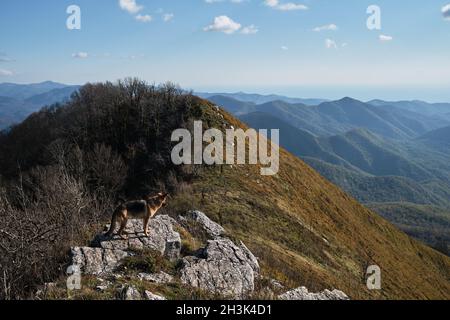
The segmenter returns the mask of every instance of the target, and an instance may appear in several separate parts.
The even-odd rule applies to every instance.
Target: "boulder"
[[[225,234],[225,229],[221,226],[207,217],[205,214],[199,211],[190,211],[186,214],[178,217],[178,220],[182,225],[189,221],[197,223],[206,233],[211,239],[214,239],[221,236]]]
[[[327,289],[321,292],[317,293],[310,293],[306,287],[300,287],[295,289],[294,289],[283,294],[277,297],[281,300],[349,300],[349,298],[344,292],[334,289],[336,290],[331,291]]]
[[[244,298],[254,290],[254,281],[260,270],[257,260],[253,255],[242,243],[238,246],[227,238],[219,238],[214,240],[209,240],[201,255],[196,257],[187,257],[183,259],[183,266],[181,270],[181,281],[186,284],[199,288],[203,290],[224,296],[238,299]]]
[[[72,259],[72,265],[79,267],[82,273],[87,274],[95,275],[99,275],[113,272],[116,267],[118,266],[120,261],[129,255],[129,253],[121,250],[114,250],[98,248],[84,247],[75,247],[71,249]]]
[[[116,234],[112,237],[108,237],[103,234],[97,235],[92,244],[92,246],[111,250],[123,250],[121,251],[133,250],[150,249],[158,251],[168,258],[173,260],[179,258],[181,247],[181,239],[179,233],[172,228],[178,223],[173,219],[166,215],[160,215],[149,221],[149,237],[145,236],[144,232],[143,221],[141,220],[131,220],[129,221],[125,230],[127,239],[123,239]]]
[[[150,233],[148,237],[143,234],[143,224],[142,220],[130,220],[127,226],[127,239],[125,240],[116,235],[112,237],[107,237],[103,234],[97,235],[91,244],[91,247],[74,247],[71,249],[72,259],[72,265],[77,265],[84,274],[100,275],[106,273],[111,273],[120,265],[120,261],[126,257],[134,254],[133,251],[137,249],[151,249],[159,252],[171,260],[175,260],[179,258],[181,247],[181,239],[179,233],[174,231],[174,227],[178,222],[166,215],[160,215],[150,221],[149,226]]]

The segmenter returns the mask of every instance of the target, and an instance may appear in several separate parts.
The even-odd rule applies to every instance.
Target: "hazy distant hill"
[[[0,129],[4,128],[8,126],[19,118],[22,118],[26,115],[23,112],[23,102],[9,97],[0,96]]]
[[[67,85],[50,81],[43,82],[34,84],[25,84],[3,83],[0,84],[0,96],[12,97],[12,98],[24,100],[33,96],[48,92],[55,89],[59,89],[67,87]]]
[[[260,129],[280,129],[280,144],[295,155],[302,157],[310,157],[315,158],[351,169],[357,168],[363,172],[378,176],[387,175],[404,176],[419,181],[435,178],[434,176],[424,168],[406,158],[401,154],[396,152],[395,146],[383,140],[377,136],[364,129],[354,129],[344,134],[328,137],[317,137],[305,131],[300,130],[273,116],[262,113],[250,113],[239,118],[253,128]]]
[[[418,140],[429,143],[435,143],[443,146],[450,147],[450,126],[445,127],[437,129],[429,132],[425,134],[418,138]]]
[[[221,96],[237,100],[243,102],[250,102],[256,104],[262,104],[274,101],[281,101],[289,103],[299,103],[307,105],[316,105],[329,100],[323,99],[312,99],[294,98],[278,95],[269,95],[251,94],[240,92],[236,93],[197,93],[195,94],[206,99],[210,100],[211,97],[216,96]]]
[[[343,159],[331,152],[331,153],[324,149],[319,139],[309,132],[295,128],[286,122],[266,113],[260,112],[255,112],[241,116],[238,118],[251,127],[257,129],[280,129],[280,145],[282,146],[295,155],[301,157],[307,156],[311,157],[315,157],[331,163],[338,164],[342,166],[356,170],[359,170]]]
[[[69,86],[61,88],[55,89],[48,92],[33,96],[25,100],[25,103],[31,105],[42,106],[56,103],[60,103],[64,102],[69,99],[74,92],[79,89],[79,86]]]
[[[422,101],[418,100],[408,101],[394,101],[396,102],[389,101],[377,100],[373,100],[368,102],[369,104],[377,106],[393,106],[402,109],[419,113],[426,115],[430,115],[447,114],[450,112],[450,103],[429,103]]]
[[[341,166],[331,164],[316,158],[302,157],[302,159],[325,177],[342,188],[363,203],[407,202],[419,204],[442,206],[440,207],[450,206],[450,200],[435,193],[422,184],[405,177],[397,176],[375,176],[359,173]]]
[[[208,100],[220,106],[226,106],[226,110],[231,113],[235,115],[241,115],[251,113],[256,111],[256,104],[252,102],[248,102],[237,100],[233,98],[221,95],[216,95],[218,96],[212,96],[208,98]]]
[[[70,86],[58,83],[48,81],[42,83],[25,85],[19,84],[4,83],[0,84],[0,130],[5,128],[13,124],[19,123],[32,113],[41,109],[42,107],[65,101],[70,97],[72,93],[79,89],[79,86]]]
[[[221,96],[212,96],[210,100],[236,115],[240,115],[252,112],[262,112],[273,115],[295,127],[319,136],[335,135],[344,133],[353,129],[364,128],[381,136],[393,139],[404,139],[417,137],[427,132],[450,124],[450,121],[420,114],[390,106],[375,106],[350,98],[346,98],[336,101],[323,103],[317,106],[307,106],[303,104],[291,104],[281,101],[274,101],[258,105],[241,102],[231,98],[225,98]]]

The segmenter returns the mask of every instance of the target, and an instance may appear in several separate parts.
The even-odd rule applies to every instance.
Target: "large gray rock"
[[[79,267],[82,273],[86,274],[97,275],[113,272],[115,268],[119,265],[120,261],[129,255],[129,253],[121,250],[114,250],[98,248],[84,247],[74,247],[71,249],[72,259],[72,265]]]
[[[321,292],[317,293],[310,293],[306,287],[300,287],[295,289],[294,289],[283,294],[278,297],[281,300],[349,300],[349,297],[343,292],[339,290],[335,290],[331,291],[327,289]]]
[[[83,273],[97,275],[105,274],[114,275],[115,270],[120,264],[121,260],[128,256],[136,254],[136,249],[152,249],[158,251],[170,259],[179,259],[181,247],[180,234],[173,229],[178,225],[192,226],[192,223],[200,227],[199,233],[205,231],[209,239],[205,248],[199,250],[196,256],[184,258],[180,276],[183,283],[223,296],[239,299],[247,297],[254,289],[255,278],[259,275],[260,269],[257,259],[243,243],[236,244],[228,238],[224,237],[225,231],[221,226],[211,220],[204,214],[198,211],[191,211],[185,215],[178,217],[177,221],[165,215],[160,215],[150,221],[150,237],[144,236],[142,220],[130,220],[126,230],[128,239],[123,239],[118,236],[107,237],[102,234],[97,236],[92,243],[92,247],[72,248],[72,257],[73,265],[77,265]],[[137,279],[158,283],[169,283],[173,281],[173,277],[162,272],[158,274],[138,274]],[[125,299],[137,299],[142,296],[132,287],[124,287],[120,294]]]
[[[238,298],[244,298],[254,290],[254,281],[260,270],[257,260],[249,250],[242,244],[239,247],[227,238],[220,238],[213,240],[209,240],[207,245],[203,251],[203,256],[195,257],[186,257],[183,261],[183,266],[181,270],[181,281],[187,284],[200,289],[227,297]]]
[[[175,260],[179,258],[181,247],[181,239],[179,233],[174,230],[174,226],[178,224],[175,220],[166,215],[160,215],[150,221],[149,226],[149,237],[145,236],[143,232],[143,224],[142,220],[130,220],[127,226],[127,239],[125,240],[116,235],[113,237],[107,237],[103,234],[97,235],[92,243],[92,247],[76,247],[72,248],[72,265],[78,265],[83,274],[89,274],[98,275],[106,273],[111,273],[120,265],[120,261],[126,257],[133,254],[133,250],[140,249],[152,249],[157,251],[171,260]]]
[[[190,211],[184,215],[178,217],[178,221],[182,224],[186,224],[186,222],[194,222],[198,224],[206,233],[211,239],[215,239],[225,234],[225,229],[221,226],[207,217],[205,214],[199,211]]]
[[[170,259],[176,259],[179,257],[181,248],[181,239],[179,233],[174,230],[174,226],[178,223],[173,219],[166,215],[160,215],[155,218],[150,220],[149,225],[149,237],[145,236],[143,228],[143,224],[142,220],[130,220],[127,225],[126,232],[127,239],[123,239],[117,235],[112,237],[108,237],[103,234],[97,236],[92,243],[93,246],[105,249],[128,251],[126,250],[145,249],[150,249],[158,251],[163,255]]]

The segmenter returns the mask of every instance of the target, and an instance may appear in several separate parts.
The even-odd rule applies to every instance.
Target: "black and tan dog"
[[[163,207],[167,205],[168,193],[159,193],[155,196],[148,196],[145,200],[131,201],[123,204],[117,207],[113,214],[110,229],[105,235],[111,237],[114,233],[115,228],[117,223],[120,223],[120,227],[118,234],[120,237],[125,238],[123,234],[129,219],[143,219],[144,231],[145,235],[148,236],[148,225],[151,218]]]

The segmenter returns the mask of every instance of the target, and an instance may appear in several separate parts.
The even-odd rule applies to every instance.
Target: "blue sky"
[[[117,79],[129,76],[136,76],[150,82],[173,81],[186,88],[209,91],[249,91],[263,93],[279,93],[293,96],[335,98],[349,96],[364,99],[378,98],[389,99],[423,99],[431,101],[450,101],[450,29],[449,10],[446,15],[442,11],[450,0],[409,1],[387,0],[175,0],[39,0],[1,0],[0,5],[0,82],[30,83],[50,80],[74,84]],[[367,16],[366,9],[373,3],[381,8],[381,30],[369,30],[366,25]],[[81,9],[81,30],[67,30],[66,23],[68,16],[66,10],[69,5],[78,5]]]

